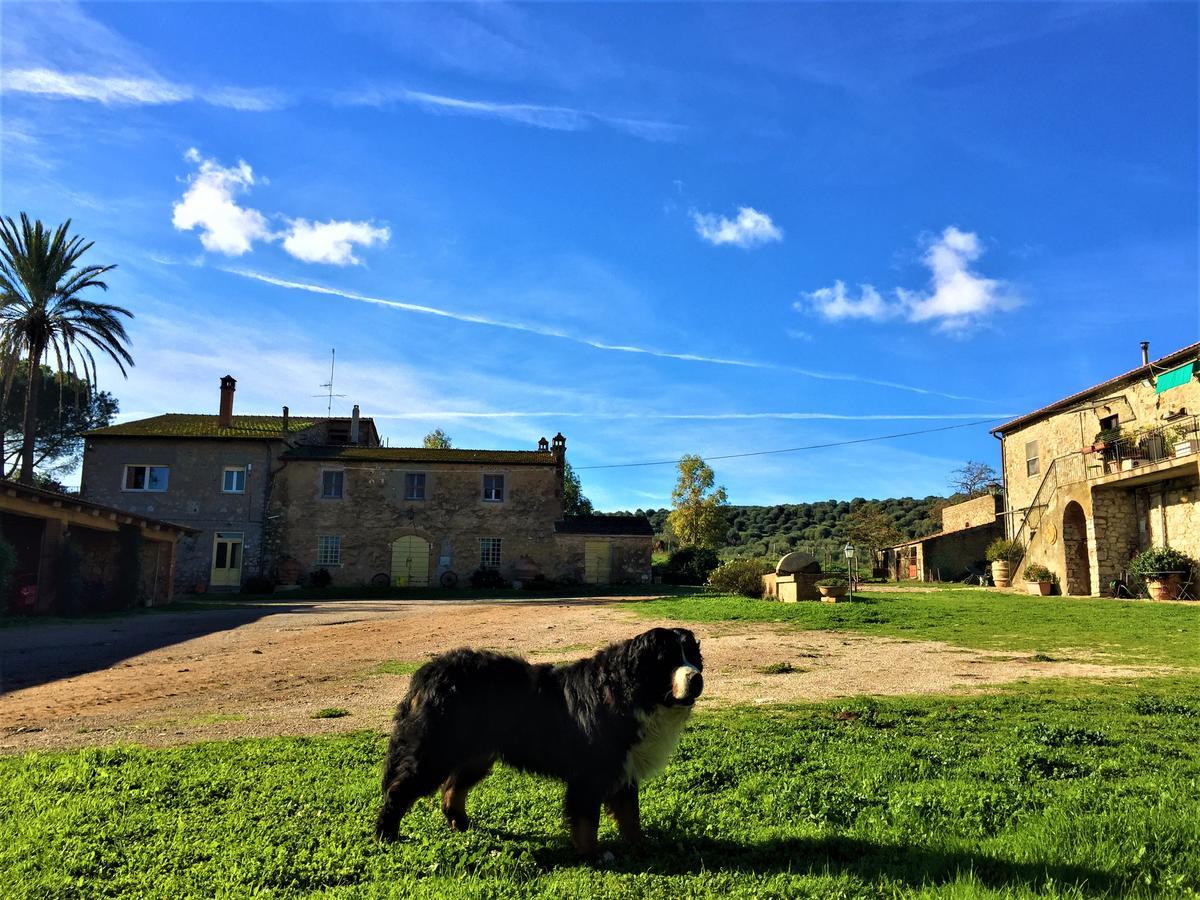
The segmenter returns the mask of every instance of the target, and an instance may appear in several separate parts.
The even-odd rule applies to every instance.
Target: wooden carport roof
[[[121,525],[134,525],[139,527],[147,539],[172,542],[182,535],[198,533],[196,529],[135,514],[68,495],[0,479],[0,511],[38,518],[58,519],[68,524],[104,531],[116,532]]]

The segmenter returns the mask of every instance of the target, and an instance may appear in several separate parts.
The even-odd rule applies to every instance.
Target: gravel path
[[[364,728],[386,730],[392,709],[407,686],[408,675],[372,673],[390,660],[417,665],[429,656],[458,646],[491,647],[546,662],[575,658],[657,624],[626,608],[644,597],[525,601],[374,601],[304,602],[145,615],[110,621],[0,629],[0,752],[110,744],[122,741],[161,745],[246,736],[321,734]],[[968,650],[933,642],[895,640],[835,632],[805,632],[755,623],[705,623],[692,626],[703,642],[707,689],[701,705],[816,700],[864,694],[912,694],[972,690],[1031,677],[1103,677],[1147,674],[1146,668],[1104,666],[1081,662],[1039,662],[1022,653]],[[323,708],[345,708],[349,716],[315,720],[311,715]],[[761,673],[772,663],[789,663],[795,671],[778,676]]]

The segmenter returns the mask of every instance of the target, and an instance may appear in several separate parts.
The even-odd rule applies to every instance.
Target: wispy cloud
[[[983,277],[970,267],[983,253],[982,243],[974,232],[964,232],[951,225],[940,236],[928,242],[922,261],[931,273],[930,285],[925,291],[912,291],[898,287],[890,300],[869,284],[861,285],[857,298],[847,292],[844,282],[837,280],[833,286],[804,293],[794,307],[803,313],[812,310],[832,321],[859,319],[879,322],[900,317],[911,323],[935,322],[939,330],[959,334],[991,313],[1013,309],[1021,302],[1015,290],[1005,281]]]
[[[971,397],[848,373],[825,372],[758,361],[733,359],[693,353],[675,352],[629,344],[615,344],[588,337],[571,334],[563,330],[535,323],[512,321],[391,299],[376,297],[320,285],[283,279],[246,269],[227,268],[223,270],[230,274],[283,288],[336,297],[417,314],[433,316],[474,324],[522,332],[564,340],[602,351],[641,355],[657,358],[748,369],[780,371],[818,380],[856,383],[890,388],[902,391],[957,400],[978,400]]]
[[[155,77],[140,77],[128,75],[99,75],[58,71],[50,68],[41,67],[28,69],[11,69],[0,73],[0,88],[6,93],[25,93],[57,99],[96,102],[109,106],[130,105],[165,105],[199,100],[211,105],[245,111],[264,111],[285,105],[286,99],[277,91],[246,88],[221,88],[205,90]]]
[[[400,88],[375,88],[359,92],[339,95],[340,101],[352,105],[383,106],[398,103],[413,105],[430,112],[497,119],[539,128],[563,131],[582,131],[600,125],[622,131],[640,138],[657,141],[674,140],[684,131],[683,127],[675,123],[608,115],[571,107],[528,103],[511,103],[466,99]]]
[[[783,240],[783,232],[772,220],[770,216],[751,207],[740,207],[736,218],[731,219],[711,213],[692,212],[696,233],[705,241],[716,246],[725,245],[733,245],[745,248],[749,248]]]
[[[325,263],[342,266],[361,263],[353,251],[355,246],[371,247],[386,244],[390,238],[390,229],[359,221],[340,221],[314,222],[301,218],[287,220],[287,228],[277,231],[272,229],[266,216],[258,210],[239,205],[238,198],[257,183],[252,167],[242,159],[234,166],[223,166],[215,160],[204,157],[193,147],[184,157],[197,166],[197,171],[189,176],[183,196],[173,207],[172,223],[176,229],[184,231],[199,229],[201,242],[206,250],[229,256],[241,256],[250,251],[255,243],[282,240],[284,250],[301,261]]]

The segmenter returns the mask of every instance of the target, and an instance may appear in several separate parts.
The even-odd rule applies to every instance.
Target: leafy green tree
[[[592,515],[594,511],[592,503],[582,492],[580,479],[571,466],[569,462],[564,461],[563,488],[563,503],[564,513],[566,517]]]
[[[36,392],[38,398],[36,435],[34,450],[35,482],[45,486],[54,485],[54,476],[66,474],[77,467],[82,457],[84,432],[109,425],[118,411],[118,401],[107,391],[94,392],[81,378],[69,373],[56,373],[46,366],[40,366],[37,373],[42,383]],[[4,477],[12,477],[20,463],[23,444],[24,398],[27,393],[28,373],[22,369],[14,373],[8,397],[0,408],[0,427],[4,436],[3,451]]]
[[[900,542],[904,537],[890,516],[879,503],[864,503],[848,515],[845,522],[845,536],[860,550],[859,559],[869,559],[874,551]]]
[[[0,218],[0,352],[6,394],[16,370],[23,365],[27,374],[22,440],[20,481],[33,484],[41,378],[36,375],[44,359],[58,372],[77,376],[89,385],[96,385],[95,351],[111,359],[124,376],[134,362],[126,346],[129,339],[120,317],[133,318],[128,309],[87,300],[81,295],[90,288],[108,289],[101,277],[116,266],[79,265],[81,257],[94,245],[81,237],[68,235],[70,219],[50,233],[40,221],[33,222],[22,212],[20,228],[11,217]]]
[[[684,455],[678,465],[678,481],[672,492],[673,508],[669,516],[670,525],[682,547],[716,548],[724,544],[728,527],[727,512],[727,494],[724,487],[714,487],[715,477],[713,470],[697,455]]]
[[[433,431],[425,435],[423,439],[423,447],[429,449],[452,449],[452,441],[449,435],[441,428],[438,428]]]

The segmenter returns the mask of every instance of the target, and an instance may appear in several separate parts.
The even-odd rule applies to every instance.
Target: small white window
[[[494,569],[499,568],[501,561],[501,552],[502,538],[480,538],[480,548],[481,568],[488,569]]]
[[[245,486],[246,468],[240,467],[225,467],[223,471],[222,492],[240,494],[245,492]]]
[[[424,473],[406,473],[405,478],[405,500],[418,501],[425,499],[426,477]]]
[[[341,564],[341,535],[318,535],[317,554],[317,566],[337,566]]]
[[[126,465],[123,491],[163,492],[167,490],[169,470],[167,466],[137,465]]]
[[[1025,451],[1027,471],[1027,476],[1032,477],[1040,473],[1039,443],[1035,440],[1026,443],[1025,447]]]
[[[344,472],[340,470],[326,470],[322,472],[322,483],[321,496],[325,499],[341,499],[343,496],[344,478]]]
[[[483,500],[489,502],[503,502],[504,498],[504,475],[501,474],[483,475]]]

